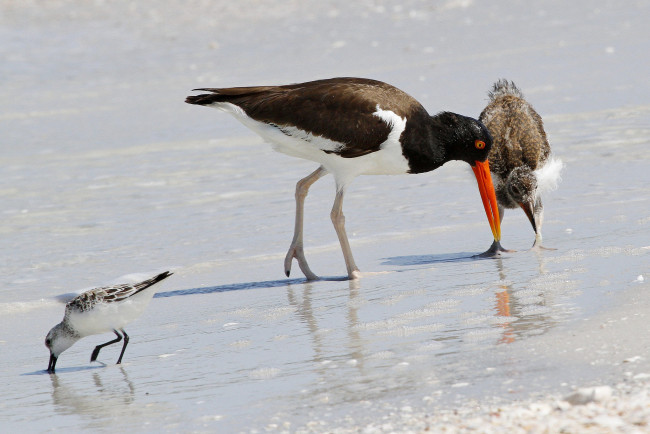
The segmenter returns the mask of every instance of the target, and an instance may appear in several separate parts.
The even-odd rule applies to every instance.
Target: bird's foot
[[[493,242],[489,249],[482,253],[474,256],[482,258],[491,258],[500,257],[502,253],[512,253],[516,251],[506,249],[501,246],[500,241],[493,241]]]
[[[539,252],[540,251],[546,250],[550,251],[557,250],[557,248],[550,248],[542,246],[541,244],[535,243],[531,248],[530,250]]]
[[[361,280],[361,278],[366,278],[371,276],[382,275],[393,273],[393,271],[369,271],[371,272],[366,271],[362,272],[357,269],[349,273],[348,274],[347,280],[352,281],[356,281],[357,282]],[[341,279],[333,279],[336,280],[346,280],[345,278]],[[324,279],[327,280],[329,279]]]
[[[289,249],[285,257],[284,264],[285,275],[288,277],[290,276],[292,261],[295,258],[298,262],[300,268],[303,273],[309,282],[310,281],[319,280],[319,277],[311,271],[307,263],[302,246],[292,244]]]
[[[549,248],[542,246],[542,235],[536,232],[536,236],[533,245],[530,250],[536,251],[538,252],[544,250],[558,250],[555,248]]]
[[[100,348],[95,348],[92,354],[91,355],[90,362],[92,362],[96,361],[97,358],[99,353]]]
[[[348,273],[349,279],[350,280],[358,280],[362,277],[362,273],[357,269],[355,269]]]

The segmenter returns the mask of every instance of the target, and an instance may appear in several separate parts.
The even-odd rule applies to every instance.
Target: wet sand
[[[436,401],[435,396],[423,395],[421,408],[406,405],[387,408],[378,417],[369,419],[358,413],[351,413],[335,421],[316,418],[308,423],[297,427],[279,417],[269,424],[266,429],[289,432],[378,433],[396,432],[411,433],[427,432],[536,433],[576,432],[603,433],[619,432],[632,433],[647,432],[650,421],[650,342],[646,338],[650,332],[650,302],[648,298],[649,284],[639,284],[625,294],[624,301],[606,312],[587,319],[571,327],[562,327],[528,342],[526,348],[520,348],[528,357],[537,359],[537,363],[564,366],[607,366],[607,375],[586,382],[570,381],[561,384],[560,390],[549,393],[530,392],[530,396],[524,399],[509,399],[503,396],[469,399],[452,406],[439,407],[432,403]]]
[[[646,70],[648,1],[624,7],[604,2],[486,3],[460,0],[390,4],[371,2],[87,2],[57,0],[44,3],[0,1],[0,134],[3,152],[0,158],[1,231],[6,252],[0,266],[0,382],[8,385],[0,409],[3,428],[15,431],[273,432],[428,431],[556,431],[631,432],[647,430],[649,360],[646,292],[649,269],[650,188],[648,183],[650,98]],[[523,212],[507,211],[503,225],[503,245],[518,251],[496,260],[471,259],[490,245],[491,237],[471,172],[465,164],[451,163],[427,175],[360,177],[351,185],[345,204],[346,223],[355,259],[367,276],[355,283],[341,280],[345,266],[328,216],[335,190],[329,177],[314,185],[306,204],[305,252],[314,271],[329,279],[308,284],[300,275],[284,276],[282,262],[292,235],[295,182],[315,169],[312,164],[278,154],[228,115],[182,103],[191,88],[296,82],[334,76],[363,76],[387,81],[414,95],[430,112],[449,110],[477,117],[487,101],[487,91],[497,78],[513,79],[542,116],[554,153],[567,164],[558,190],[545,197],[544,245],[557,250],[527,251],[535,237]],[[46,375],[45,333],[64,315],[57,295],[120,281],[122,275],[174,269],[142,317],[127,329],[131,338],[122,366],[113,365],[120,350],[103,349],[100,363],[89,363],[90,352],[105,336],[83,339],[60,357],[56,376]],[[597,386],[597,402],[577,405],[562,402],[577,390]]]

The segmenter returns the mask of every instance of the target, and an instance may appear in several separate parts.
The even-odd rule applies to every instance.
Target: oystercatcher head
[[[411,96],[391,85],[379,81],[360,78],[334,78],[290,85],[194,89],[208,93],[187,97],[186,103],[213,107],[227,112],[271,143],[278,152],[313,161],[321,166],[296,184],[296,215],[293,241],[285,258],[285,274],[289,275],[293,257],[309,280],[318,278],[308,267],[303,251],[303,206],[309,187],[328,172],[334,176],[337,189],[331,217],[341,245],[349,279],[358,278],[359,272],[354,261],[345,230],[342,203],[346,187],[356,176],[364,174],[413,174],[431,171],[451,160],[463,160],[471,165],[476,176],[482,200],[495,240],[500,240],[500,221],[487,158],[492,146],[492,139],[486,127],[476,119],[449,112],[442,112],[432,116]]]
[[[551,151],[541,117],[525,99],[523,94],[512,81],[502,80],[496,82],[489,94],[490,101],[479,117],[491,133],[494,143],[489,155],[490,166],[493,176],[500,217],[502,220],[505,208],[522,208],[529,220],[536,235],[534,246],[541,247],[541,228],[543,220],[543,207],[541,197],[543,192],[557,188],[563,163],[558,159],[551,157]],[[487,252],[502,249],[496,241]]]

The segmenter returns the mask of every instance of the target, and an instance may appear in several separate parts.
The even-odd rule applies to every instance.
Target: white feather
[[[534,171],[538,183],[537,196],[557,189],[558,185],[561,180],[561,172],[564,167],[564,163],[558,158],[550,156],[545,165],[542,167]]]

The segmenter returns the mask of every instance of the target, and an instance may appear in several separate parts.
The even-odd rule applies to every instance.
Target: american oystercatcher
[[[533,247],[541,248],[543,215],[543,208],[541,194],[557,188],[563,164],[561,160],[551,156],[551,151],[541,117],[525,99],[522,93],[513,82],[502,79],[496,82],[488,93],[490,101],[479,117],[491,134],[494,142],[488,157],[493,178],[499,210],[500,219],[504,218],[504,208],[522,207],[535,232],[535,239]],[[496,240],[487,252],[503,250]]]
[[[296,205],[294,237],[284,261],[285,273],[288,277],[294,257],[308,280],[319,278],[309,268],[303,249],[303,219],[304,201],[311,185],[326,174],[332,173],[336,184],[336,192],[331,218],[340,242],[350,280],[358,278],[360,274],[353,257],[345,230],[342,203],[346,188],[356,176],[364,174],[415,174],[431,171],[451,160],[463,160],[471,165],[477,179],[480,193],[495,241],[500,239],[499,217],[487,159],[492,143],[488,130],[477,120],[450,112],[443,112],[431,117],[421,104],[412,97],[391,85],[379,81],[360,78],[334,78],[289,85],[194,89],[211,93],[186,97],[186,103],[213,107],[227,112],[271,143],[276,151],[319,163],[320,167],[297,183],[295,195]]]
[[[118,338],[100,345],[96,346],[91,356],[90,362],[95,361],[102,347],[125,340],[117,364],[120,364],[130,337],[124,331],[124,326],[141,315],[156,291],[146,289],[173,274],[169,272],[164,272],[152,278],[135,284],[127,284],[91,289],[79,295],[67,303],[63,320],[49,331],[45,340],[45,345],[50,351],[50,358],[47,371],[55,374],[55,366],[61,353],[70,347],[81,338],[92,335],[112,331]]]

